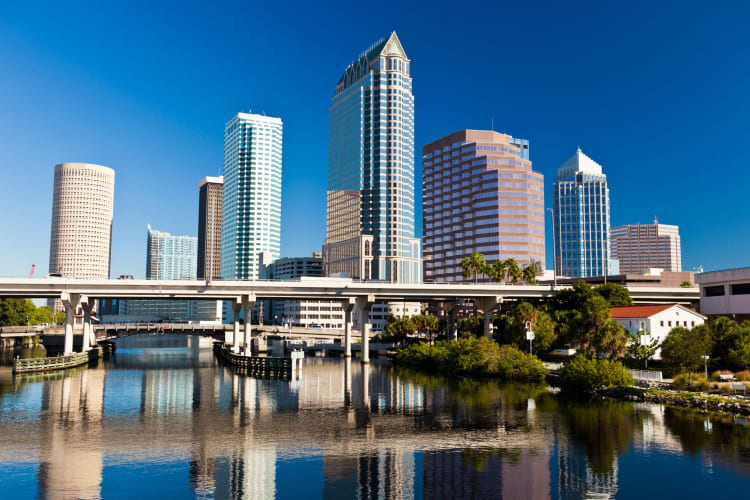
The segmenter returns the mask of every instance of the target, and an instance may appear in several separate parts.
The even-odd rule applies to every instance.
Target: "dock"
[[[85,352],[70,354],[71,355],[37,358],[15,359],[13,363],[13,374],[19,374],[45,372],[65,369],[85,365],[102,357],[103,351],[101,347],[97,347]]]
[[[219,359],[238,371],[254,376],[266,378],[289,380],[296,378],[301,371],[304,354],[302,351],[292,351],[290,357],[247,356],[247,355],[233,353],[230,347],[217,342],[214,345],[214,351]]]

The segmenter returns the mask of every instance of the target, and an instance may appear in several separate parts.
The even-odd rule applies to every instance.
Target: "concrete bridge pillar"
[[[370,328],[369,321],[369,314],[375,301],[374,295],[370,294],[371,295],[361,296],[356,299],[356,303],[359,309],[361,317],[361,361],[364,365],[369,363],[369,332]]]
[[[251,354],[252,333],[252,311],[256,302],[256,298],[254,294],[242,296],[242,307],[244,314],[244,352],[247,356]]]
[[[239,322],[240,318],[240,314],[242,307],[242,303],[240,298],[235,298],[231,303],[233,315],[233,344],[232,351],[236,354],[238,354],[240,350],[240,327]]]
[[[503,299],[500,295],[495,297],[486,297],[477,299],[479,308],[482,309],[484,315],[483,328],[483,336],[492,339],[492,320],[494,315],[494,311],[502,304]]]
[[[91,299],[85,298],[81,300],[81,304],[83,311],[83,325],[82,348],[82,352],[90,350],[96,343],[96,339],[94,330],[91,319],[91,314],[94,308],[95,301]]]
[[[352,317],[352,313],[355,303],[354,299],[351,298],[342,302],[342,308],[344,312],[344,357],[351,358],[351,343]]]
[[[65,308],[66,318],[65,328],[64,349],[63,354],[66,355],[74,353],[73,348],[73,332],[75,317],[75,313],[80,304],[81,298],[80,294],[64,292],[61,295],[61,300]]]
[[[458,338],[457,313],[459,308],[461,307],[461,304],[454,302],[446,302],[448,303],[443,303],[443,307],[446,313],[447,317],[447,339],[451,341],[456,341]]]

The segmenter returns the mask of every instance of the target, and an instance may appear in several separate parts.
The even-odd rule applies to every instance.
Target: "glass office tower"
[[[601,276],[609,274],[610,256],[610,226],[609,193],[606,177],[602,172],[602,167],[579,150],[563,165],[559,168],[553,187],[555,254],[555,271],[558,275],[570,277],[580,277]]]
[[[147,241],[147,254],[146,279],[169,280],[196,279],[197,252],[197,238],[190,236],[175,236],[165,232],[154,230],[148,224]]]
[[[372,279],[393,282],[417,283],[422,281],[421,241],[414,234],[414,101],[409,61],[395,32],[375,44],[346,69],[336,86],[329,113],[329,162],[327,204],[327,233],[324,248],[324,274],[329,275],[348,275],[356,279]]]
[[[239,113],[226,124],[224,139],[223,193],[222,216],[221,277],[230,280],[252,280],[260,278],[260,253],[266,252],[271,260],[279,259],[280,253],[281,193],[282,165],[282,119],[247,113]]]

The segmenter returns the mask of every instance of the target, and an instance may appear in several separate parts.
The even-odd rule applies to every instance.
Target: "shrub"
[[[710,382],[705,379],[702,375],[694,374],[690,375],[685,372],[674,377],[672,386],[675,388],[680,388],[694,391],[705,392],[710,390],[711,386]]]
[[[456,375],[485,376],[496,376],[505,380],[542,381],[547,372],[540,360],[534,356],[522,352],[511,346],[501,346],[486,338],[470,337],[451,342],[441,340],[433,346],[423,343],[413,344],[399,351],[394,359],[395,364],[424,370]]]
[[[710,379],[717,382],[721,381],[720,374],[721,376],[722,372],[721,370],[717,370],[713,372],[712,373]]]
[[[635,383],[630,371],[620,362],[603,359],[591,359],[580,355],[565,363],[559,374],[558,383],[564,392],[592,393],[602,388],[608,388],[622,386],[630,386]]]
[[[672,386],[676,388],[685,388],[689,386],[689,376],[685,373],[681,373],[681,374],[674,376]]]
[[[743,381],[750,381],[750,370],[744,370],[736,373],[735,372],[735,376],[738,380]]]

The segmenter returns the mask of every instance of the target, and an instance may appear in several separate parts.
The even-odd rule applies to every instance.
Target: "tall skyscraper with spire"
[[[409,61],[395,31],[390,36],[374,44],[346,69],[336,85],[329,113],[329,156],[326,241],[323,248],[325,275],[345,274],[357,279],[372,279],[392,282],[417,283],[422,281],[421,241],[414,237],[414,100]]]
[[[560,276],[577,277],[602,276],[610,273],[610,225],[609,192],[606,176],[602,170],[602,166],[591,159],[578,148],[575,154],[559,168],[553,186],[555,266],[555,272]]]

